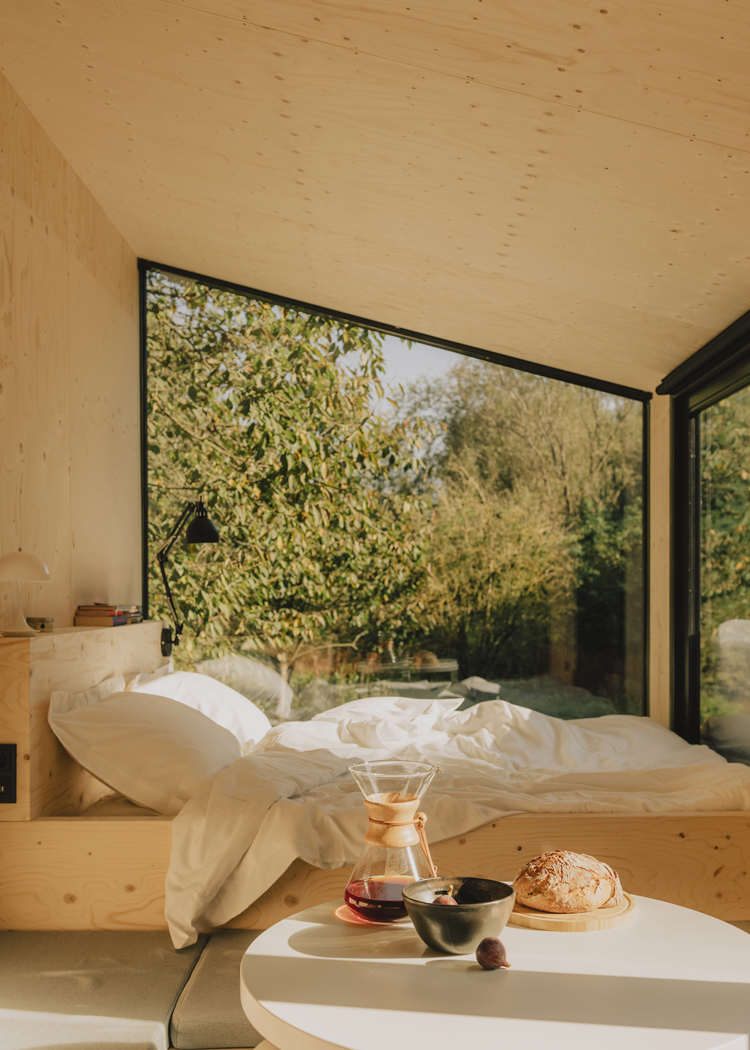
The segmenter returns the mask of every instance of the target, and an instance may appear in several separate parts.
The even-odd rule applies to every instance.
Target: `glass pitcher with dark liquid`
[[[407,917],[402,891],[404,885],[436,875],[424,830],[425,816],[417,811],[420,802],[439,768],[423,763],[384,760],[358,763],[349,768],[364,797],[364,804],[370,820],[364,846],[345,891],[346,904],[359,916],[373,922],[392,922]]]

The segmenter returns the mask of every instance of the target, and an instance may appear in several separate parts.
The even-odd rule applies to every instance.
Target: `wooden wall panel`
[[[64,628],[51,634],[28,639],[0,638],[0,743],[16,743],[18,756],[18,802],[14,805],[0,805],[0,821],[29,820],[40,815],[75,815],[112,791],[88,773],[68,755],[52,732],[47,720],[51,693],[56,690],[75,693],[89,689],[115,674],[122,674],[127,680],[138,673],[153,671],[165,662],[160,649],[161,622],[154,622],[109,629]]]
[[[650,570],[649,675],[650,716],[671,728],[672,712],[671,679],[671,563],[670,559],[671,541],[670,533],[671,513],[671,401],[670,397],[654,396],[650,406],[650,488],[649,492],[650,518],[649,564]]]
[[[23,597],[17,585],[0,584],[0,628],[20,600],[26,613],[54,616],[57,626],[70,625],[76,604],[96,600],[140,602],[140,526],[137,274],[135,257],[81,181],[4,78],[0,77],[0,248],[0,554],[22,547],[39,555],[50,567],[51,583],[27,585]]]
[[[0,743],[16,743],[17,755],[17,780],[16,803],[0,805],[0,820],[14,821],[19,820],[27,821],[31,818],[30,797],[30,722],[29,718],[30,700],[29,643],[27,639],[5,639],[0,642]]]
[[[114,674],[122,673],[126,680],[141,672],[151,672],[165,662],[160,650],[161,621],[101,630],[75,629],[33,639],[30,648],[30,670],[31,750],[32,759],[31,816],[71,814],[79,813],[100,798],[110,793],[110,789],[89,774],[66,753],[50,729],[47,719],[51,691],[81,692],[91,688]]]
[[[22,547],[42,557],[54,578],[52,583],[25,585],[24,611],[54,615],[58,622],[71,622],[70,466],[67,356],[68,334],[67,256],[63,244],[7,182],[0,181],[0,190],[5,202],[3,209],[4,269],[0,366],[0,554]],[[0,611],[7,615],[22,598],[22,584],[0,584]]]
[[[72,577],[76,603],[97,601],[140,602],[141,587],[140,422],[138,362],[131,319],[137,312],[137,283],[131,279],[122,291],[125,303],[118,303],[109,290],[100,288],[97,276],[74,255],[69,258],[69,283],[77,291],[70,304],[70,324],[77,337],[70,343],[70,478]],[[132,277],[132,257],[125,271]]]

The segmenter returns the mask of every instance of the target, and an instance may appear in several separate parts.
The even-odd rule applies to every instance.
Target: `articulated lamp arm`
[[[166,574],[166,565],[170,553],[189,515],[197,506],[197,502],[188,502],[179,517],[169,536],[156,555],[174,623],[174,638],[170,629],[165,629],[162,633],[162,649],[163,655],[170,655],[172,646],[179,644],[179,638],[183,630],[183,624],[180,620]],[[168,645],[169,651],[164,651]]]
[[[174,639],[170,628],[163,628],[161,639],[161,647],[162,655],[167,656],[171,655],[173,645],[177,645],[183,629],[169,585],[166,572],[166,564],[170,553],[182,530],[189,515],[195,511],[195,517],[187,528],[186,537],[188,544],[219,543],[219,535],[216,526],[209,518],[203,500],[198,500],[187,503],[163,546],[157,551],[156,558],[158,562],[167,597],[174,621]]]

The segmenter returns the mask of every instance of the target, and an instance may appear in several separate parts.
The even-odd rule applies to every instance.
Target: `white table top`
[[[639,897],[635,920],[622,928],[588,933],[551,933],[507,927],[502,936],[512,969],[484,972],[472,956],[446,956],[425,947],[410,924],[380,926],[341,920],[349,912],[340,900],[306,910],[269,928],[250,945],[241,965],[241,993],[244,1012],[260,1032],[281,1050],[464,1050],[626,1050],[749,1050],[750,1040],[750,935],[725,923],[679,906]]]

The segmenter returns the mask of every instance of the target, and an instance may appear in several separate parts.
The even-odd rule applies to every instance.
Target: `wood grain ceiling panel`
[[[750,92],[742,48],[750,23],[750,10],[734,3],[606,5],[549,0],[530,5],[473,0],[403,5],[388,0],[356,7],[342,3],[221,0],[29,0],[1,13],[0,66],[136,251],[148,258],[427,333],[651,390],[664,374],[747,308],[750,160],[746,101]]]
[[[395,0],[358,5],[356,12],[338,0],[261,0],[167,0],[186,11],[202,10],[243,27],[263,27],[369,55],[534,97],[736,148],[750,149],[747,102],[750,91],[750,68],[747,51],[750,11],[742,2],[626,0],[612,4],[605,0],[583,3],[576,0],[504,0],[433,0],[408,4]]]

